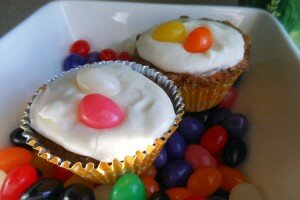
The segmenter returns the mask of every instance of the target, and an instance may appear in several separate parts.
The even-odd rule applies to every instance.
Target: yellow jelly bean
[[[155,40],[163,42],[178,42],[182,43],[185,38],[186,32],[186,30],[182,22],[178,21],[170,21],[160,25],[156,28],[152,34],[152,38]]]
[[[92,189],[93,189],[93,182],[92,182],[81,177],[77,175],[74,175],[66,181],[64,185],[66,187],[72,184],[77,183],[82,184]]]

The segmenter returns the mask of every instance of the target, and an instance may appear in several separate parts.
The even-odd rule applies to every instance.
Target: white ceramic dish
[[[26,103],[30,98],[39,85],[60,72],[63,59],[67,55],[69,45],[78,38],[84,38],[91,42],[92,48],[97,50],[108,47],[120,48],[119,44],[125,39],[140,32],[157,23],[184,15],[188,15],[194,18],[208,17],[213,19],[228,20],[248,33],[252,38],[252,47],[251,67],[241,86],[239,96],[234,110],[245,114],[249,117],[251,125],[247,140],[249,147],[249,156],[242,169],[249,177],[250,181],[257,186],[264,197],[269,200],[285,199],[294,200],[300,199],[299,185],[300,181],[300,126],[300,93],[300,58],[299,51],[289,38],[287,34],[277,20],[264,11],[255,9],[231,7],[219,7],[192,5],[171,5],[83,1],[60,1],[47,4],[18,26],[0,39],[0,89],[1,93],[0,122],[0,148],[9,145],[8,138],[9,132],[18,125]]]

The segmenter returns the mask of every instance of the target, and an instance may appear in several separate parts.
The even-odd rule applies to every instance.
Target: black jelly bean
[[[170,200],[169,196],[163,191],[159,190],[161,191],[158,191],[154,193],[150,196],[149,200]]]
[[[72,184],[65,188],[61,194],[59,200],[95,200],[95,197],[93,191],[88,187],[84,185],[80,184]]]
[[[243,162],[246,157],[247,153],[247,148],[245,142],[241,139],[237,137],[233,137],[229,139],[226,145],[223,150],[223,154],[222,156],[223,162],[227,165],[231,167],[235,167],[239,165]]]
[[[26,138],[21,134],[25,131],[23,130],[24,129],[18,128],[14,130],[10,133],[10,140],[13,145],[16,146],[25,148],[29,150],[32,150],[31,145],[30,147],[27,143],[26,145]]]

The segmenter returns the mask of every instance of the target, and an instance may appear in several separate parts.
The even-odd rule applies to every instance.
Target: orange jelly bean
[[[183,200],[187,198],[195,196],[196,195],[192,193],[192,192],[185,188],[181,187],[174,187],[176,188],[172,188],[166,191],[166,192],[170,198],[170,200]]]
[[[94,183],[81,177],[77,175],[74,175],[71,177],[65,182],[64,187],[66,187],[73,184],[77,183],[82,184],[92,189],[93,189],[94,184],[92,184]]]
[[[151,195],[159,190],[159,186],[157,182],[155,182],[157,181],[151,178],[142,178],[142,182],[144,183],[146,190],[146,195],[148,200]]]
[[[36,152],[33,152],[32,155],[32,159],[30,163],[36,168],[42,171],[44,177],[47,177],[51,175],[52,173],[53,175],[54,169],[54,164],[53,164],[42,158],[38,156]]]
[[[247,180],[245,175],[239,171],[233,168],[226,166],[220,166],[218,169],[219,171],[222,175],[222,179],[221,188],[229,192],[230,192],[233,187],[238,184],[244,182],[248,181]]]
[[[0,152],[0,169],[8,173],[15,168],[22,165],[29,164],[32,158],[31,152],[23,148],[17,147],[11,147],[3,149]]]
[[[201,168],[197,170],[189,177],[187,185],[187,188],[192,192],[199,196],[204,196],[204,197],[208,196],[216,191],[220,186],[222,181],[222,177],[221,173],[217,170],[213,168],[207,167],[203,168]]]
[[[147,170],[143,172],[140,176],[142,178],[150,178],[154,179],[156,176],[157,172],[156,168],[152,165],[147,169],[145,169]]]
[[[213,38],[209,29],[205,27],[199,27],[195,29],[187,36],[187,37],[184,43],[184,47],[186,51],[193,53],[201,53],[206,51],[211,47]]]

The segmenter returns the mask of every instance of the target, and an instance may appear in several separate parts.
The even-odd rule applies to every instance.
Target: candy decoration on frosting
[[[187,37],[184,43],[184,47],[186,51],[193,53],[202,53],[206,51],[211,47],[212,43],[212,37],[211,33],[209,29],[205,27],[199,27],[195,29],[187,36]]]
[[[89,94],[84,97],[80,103],[79,108],[79,117],[82,123],[89,127],[98,129],[111,128],[116,126],[121,123],[124,118],[122,111],[118,105],[113,101],[107,97],[100,94]]]
[[[182,22],[178,21],[172,21],[161,24],[157,27],[152,34],[152,38],[155,40],[163,42],[181,42],[185,39],[186,31],[186,30]]]

